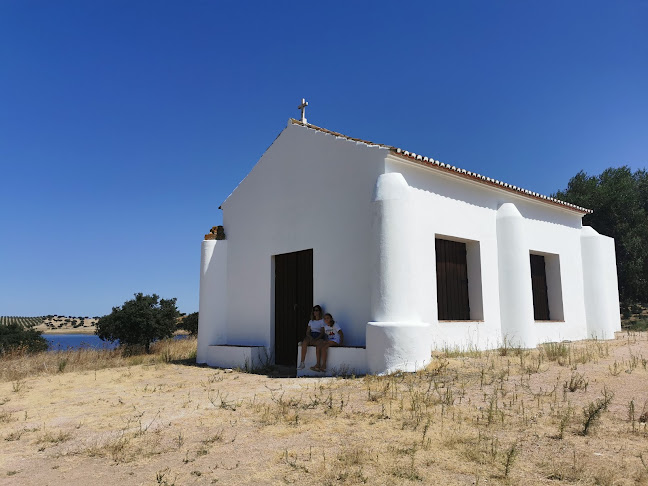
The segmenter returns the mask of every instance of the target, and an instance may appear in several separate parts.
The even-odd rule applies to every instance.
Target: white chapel
[[[312,306],[318,304],[333,315],[344,331],[345,347],[332,349],[329,358],[329,373],[387,373],[420,369],[430,361],[431,350],[446,347],[485,349],[507,344],[529,348],[545,342],[591,338],[611,339],[620,328],[619,304],[614,241],[581,224],[589,210],[392,146],[360,140],[309,124],[302,113],[302,120],[291,119],[257,164],[221,205],[224,225],[212,229],[202,244],[197,362],[220,367],[256,367],[266,363],[295,365]],[[309,348],[306,371],[314,361],[314,351]]]

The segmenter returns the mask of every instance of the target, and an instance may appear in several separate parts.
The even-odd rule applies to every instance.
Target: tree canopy
[[[96,333],[100,339],[112,342],[118,340],[120,345],[131,346],[143,346],[148,353],[150,345],[153,341],[170,337],[177,328],[176,323],[179,313],[176,307],[176,298],[170,299],[159,299],[159,295],[143,295],[143,293],[136,293],[134,299],[127,301],[120,307],[113,307],[112,312],[97,321]]]
[[[178,324],[178,328],[188,331],[192,335],[197,335],[198,331],[198,321],[199,315],[197,311],[193,313],[189,314],[182,319]]]
[[[648,173],[644,170],[631,171],[629,167],[625,166],[617,168],[608,168],[599,175],[589,176],[583,170],[570,180],[566,189],[555,194],[556,198],[594,210],[583,218],[583,224],[591,226],[598,232],[615,239],[620,298],[624,306],[636,303],[646,303],[648,295]]]

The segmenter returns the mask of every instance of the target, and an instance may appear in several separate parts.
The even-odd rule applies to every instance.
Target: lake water
[[[102,341],[97,335],[91,334],[43,334],[43,336],[49,343],[48,351],[55,351],[71,349],[91,348],[98,349],[114,349],[118,346],[118,342],[113,343],[106,341]],[[183,339],[189,336],[180,334],[173,337],[176,339]]]
[[[53,351],[72,349],[90,348],[99,349],[113,349],[117,347],[118,343],[111,343],[106,341],[102,341],[97,335],[91,334],[43,334],[43,337],[48,341],[49,345],[48,350]]]

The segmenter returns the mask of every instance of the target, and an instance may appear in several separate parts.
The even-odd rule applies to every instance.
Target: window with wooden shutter
[[[436,257],[437,291],[438,320],[470,320],[470,313],[466,243],[447,240],[436,238],[435,243]]]

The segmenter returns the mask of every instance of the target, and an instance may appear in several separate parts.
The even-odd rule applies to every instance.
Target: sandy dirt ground
[[[487,353],[439,354],[425,372],[384,377],[338,378],[284,378],[174,363],[57,373],[0,383],[0,485],[92,485],[289,484],[549,484],[580,484],[627,485],[648,484],[648,433],[641,414],[648,418],[648,334],[631,335],[620,334],[616,341],[574,343],[557,358],[548,347],[546,353],[509,351]],[[611,399],[586,435],[582,431],[587,408],[605,399],[606,392]]]

